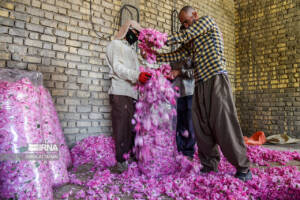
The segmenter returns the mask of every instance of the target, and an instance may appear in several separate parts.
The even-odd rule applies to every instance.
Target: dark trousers
[[[232,92],[229,80],[226,74],[219,74],[204,82],[203,81],[196,84],[194,97],[193,100],[193,121],[199,152],[199,157],[203,166],[216,170],[220,161],[220,157],[218,149],[218,144],[226,159],[241,172],[246,172],[249,168],[250,163],[246,154],[246,147],[243,138],[243,136],[238,119],[235,106],[233,100]]]
[[[116,154],[116,159],[118,162],[122,162],[126,160],[123,158],[123,154],[128,153],[133,148],[135,135],[132,123],[131,121],[133,117],[135,109],[134,100],[133,98],[125,96],[117,95],[110,95],[110,103],[112,107],[111,116],[112,114],[112,120],[113,138],[115,142]]]
[[[194,131],[192,119],[192,102],[193,96],[191,95],[192,96],[187,96],[178,98],[177,101],[177,121],[176,132],[177,132],[176,136],[176,140],[178,151],[187,156],[193,157],[194,153],[195,140],[195,136]],[[188,133],[189,133],[187,137],[183,135],[184,131],[186,131],[187,129]]]

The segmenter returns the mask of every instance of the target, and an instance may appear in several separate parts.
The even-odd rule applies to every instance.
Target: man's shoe
[[[193,156],[186,156],[188,160],[192,162],[193,160]]]
[[[110,171],[113,173],[121,174],[122,173],[128,169],[128,166],[126,162],[121,162],[123,163],[118,162],[116,165],[110,168]]]
[[[128,159],[128,164],[130,164],[134,162],[137,162],[137,160],[135,156],[133,156]]]
[[[241,172],[236,172],[235,177],[245,182],[252,179],[252,173],[249,169],[248,172],[245,173]]]
[[[215,170],[211,168],[207,167],[203,167],[200,171],[202,173],[207,173],[214,172],[218,172],[217,168],[216,170]]]

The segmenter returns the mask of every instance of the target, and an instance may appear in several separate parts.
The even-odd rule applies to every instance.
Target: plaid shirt
[[[195,68],[194,69],[194,77],[196,82],[208,80],[208,79],[217,74],[226,73],[225,67],[224,48],[222,35],[217,25],[213,19],[208,16],[202,17],[191,26],[187,29],[183,30],[168,37],[167,44],[168,45],[179,43],[185,43],[183,45],[173,52],[169,53],[157,54],[157,62],[175,62],[179,61],[188,56],[192,56]],[[191,42],[192,45],[188,44]]]

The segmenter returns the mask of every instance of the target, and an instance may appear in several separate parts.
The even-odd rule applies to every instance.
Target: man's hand
[[[167,74],[169,75],[165,75],[164,77],[169,80],[172,81],[174,78],[170,75],[172,74]]]
[[[181,74],[181,71],[179,70],[171,70],[171,77],[173,77],[173,79],[174,79]]]
[[[141,57],[146,60],[147,59],[147,55],[145,51],[142,49],[141,48],[140,54],[141,52]]]
[[[147,46],[151,48],[155,45],[153,44],[155,43],[148,41],[147,37],[145,41],[147,45]],[[151,35],[148,36],[151,37]]]
[[[180,70],[171,70],[171,72],[169,74],[165,75],[165,79],[166,78],[171,81],[172,80],[173,80],[182,73],[181,72]]]
[[[165,78],[171,81],[175,78],[173,77],[171,72],[168,74],[164,75]]]
[[[141,72],[139,76],[139,81],[143,84],[145,84],[149,79],[150,81],[151,75],[152,77],[151,73],[145,72]]]

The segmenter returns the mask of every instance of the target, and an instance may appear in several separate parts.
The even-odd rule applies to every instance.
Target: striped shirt
[[[186,57],[191,56],[195,64],[194,73],[194,77],[196,82],[205,81],[217,74],[223,73],[227,73],[225,69],[224,46],[223,41],[222,34],[220,30],[215,22],[212,18],[208,16],[204,16],[198,20],[193,23],[189,28],[176,33],[168,37],[167,44],[168,45],[179,43],[185,43],[183,45],[173,52],[160,54],[157,55],[157,62],[176,62],[181,60]],[[193,45],[188,45],[190,41]]]

